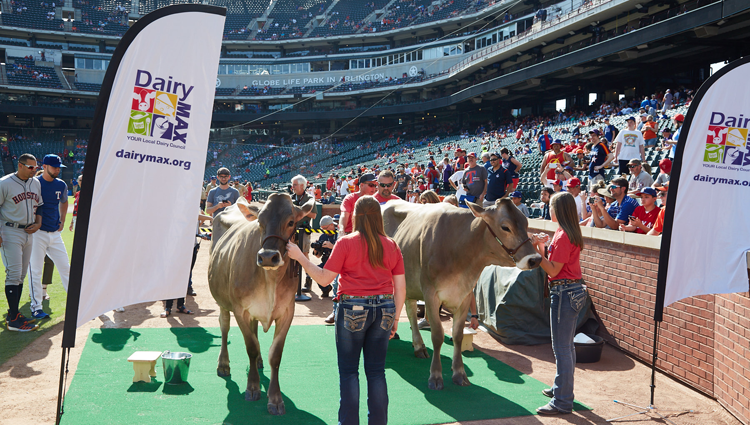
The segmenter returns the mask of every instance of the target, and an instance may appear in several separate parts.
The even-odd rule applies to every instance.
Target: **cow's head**
[[[485,208],[470,202],[466,202],[475,217],[481,218],[487,224],[486,239],[490,239],[488,243],[496,245],[502,253],[510,257],[519,269],[526,270],[538,267],[541,262],[541,257],[530,242],[527,232],[528,226],[528,220],[514,204],[507,197],[497,201],[495,205]]]
[[[252,207],[237,203],[242,212],[249,220],[257,217],[261,238],[261,246],[256,259],[258,266],[262,267],[267,270],[275,270],[284,265],[284,255],[286,255],[286,245],[296,230],[296,223],[310,213],[314,207],[315,199],[310,199],[307,203],[300,207],[293,205],[291,198],[288,194],[271,194],[261,210],[253,211]]]

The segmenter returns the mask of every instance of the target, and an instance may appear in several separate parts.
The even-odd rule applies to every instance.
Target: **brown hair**
[[[394,179],[395,177],[392,171],[388,170],[384,170],[379,173],[378,178],[379,180],[382,176],[382,178],[389,178]]]
[[[427,190],[420,195],[420,201],[425,200],[427,204],[428,203],[439,203],[441,202],[439,196],[432,190]]]
[[[558,223],[565,233],[572,244],[583,250],[584,243],[577,214],[576,204],[573,195],[567,192],[559,192],[550,198],[550,210],[553,211]]]
[[[384,268],[383,257],[383,247],[380,236],[385,236],[383,221],[379,202],[373,196],[362,196],[357,200],[354,210],[354,223],[353,230],[359,232],[362,241],[365,245],[368,251],[368,257],[370,265],[374,268]]]

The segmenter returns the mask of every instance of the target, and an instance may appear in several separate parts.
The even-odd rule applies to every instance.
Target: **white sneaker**
[[[119,308],[112,310],[115,312],[123,312],[125,311],[123,307],[119,307]]]
[[[419,330],[426,329],[430,329],[430,323],[428,322],[426,318],[423,318],[419,320],[418,324],[418,328]]]

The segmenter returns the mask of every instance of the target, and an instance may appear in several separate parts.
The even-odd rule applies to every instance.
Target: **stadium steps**
[[[71,90],[76,90],[68,80],[64,74],[63,74],[61,66],[53,64],[54,69],[64,89]],[[40,62],[40,66],[47,66],[44,62]]]
[[[323,25],[325,25],[332,16],[330,14],[335,6],[342,0],[334,0],[329,6],[322,14],[325,18],[320,22],[316,24],[317,17],[322,15],[317,15],[312,18],[308,24],[309,26],[307,31],[305,32],[304,37],[309,37],[312,32],[317,28]]]
[[[378,21],[378,12],[382,12],[380,16],[387,14],[388,12],[395,3],[400,0],[392,0],[380,9],[375,10],[369,15],[362,20],[363,23],[376,22]],[[364,24],[356,33],[362,33],[365,28]]]

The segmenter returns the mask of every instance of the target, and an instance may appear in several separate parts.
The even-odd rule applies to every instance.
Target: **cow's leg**
[[[412,332],[412,343],[414,350],[415,356],[419,358],[428,358],[426,347],[418,329],[417,306],[417,301],[406,299],[405,305]]]
[[[425,312],[430,324],[432,344],[433,344],[433,355],[430,370],[430,376],[428,382],[429,389],[439,390],[443,389],[442,365],[440,359],[440,352],[444,337],[444,332],[439,313],[440,309],[440,300],[435,296],[429,296],[425,293]]]
[[[452,364],[452,370],[453,374],[452,379],[455,385],[466,386],[471,385],[465,372],[462,356],[462,349],[463,331],[466,317],[471,299],[470,293],[461,303],[458,307],[453,310],[453,327],[452,331],[454,350]]]
[[[244,337],[247,352],[249,360],[249,367],[247,385],[245,395],[245,399],[249,401],[256,401],[260,399],[260,379],[257,367],[257,362],[260,355],[260,349],[259,342],[257,338],[257,321],[251,320],[248,312],[243,312],[240,314],[235,314],[235,318]]]
[[[269,352],[269,362],[271,369],[271,376],[268,389],[268,411],[273,415],[281,415],[285,414],[285,407],[280,389],[279,380],[279,369],[286,337],[294,315],[294,300],[292,297],[292,301],[285,314],[282,318],[276,320],[274,337]]]
[[[256,363],[258,370],[263,369],[263,365],[262,354],[260,350],[259,349]],[[258,332],[257,333],[258,328],[258,321],[254,320],[251,325],[252,325],[253,333],[257,338]]]
[[[230,311],[220,308],[219,319],[221,334],[221,349],[218,361],[217,374],[221,377],[230,376],[230,367],[227,347],[228,339],[228,333],[230,326]]]

